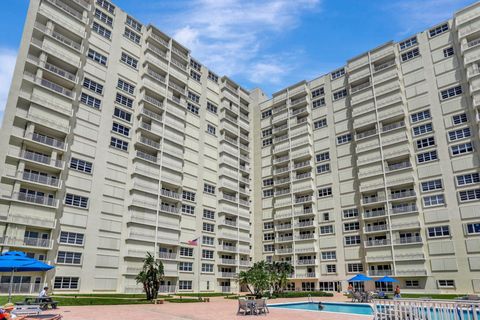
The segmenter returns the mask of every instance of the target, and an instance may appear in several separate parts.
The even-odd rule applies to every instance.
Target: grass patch
[[[210,292],[206,292],[204,293],[187,293],[175,294],[176,296],[193,297],[216,297],[229,296],[233,295],[232,293],[228,293]]]
[[[138,298],[122,299],[108,297],[104,297],[86,296],[81,298],[57,296],[52,296],[53,300],[58,302],[59,306],[75,306],[98,305],[115,305],[138,304],[147,304],[152,302],[146,300],[143,296],[142,300]],[[19,302],[23,302],[26,297],[33,297],[31,296],[12,296],[12,302],[15,303]],[[5,296],[0,296],[0,305],[7,303],[9,297]]]
[[[411,294],[403,293],[401,294],[402,298],[423,298],[427,297],[433,299],[437,299],[454,300],[465,296],[467,294],[431,294],[427,293],[423,294]]]
[[[227,299],[236,300],[240,298],[244,298],[247,296],[237,295],[227,295],[229,296],[225,296],[224,299]]]
[[[203,300],[202,299],[194,298],[168,298],[164,300],[173,303],[194,303],[203,302]]]
[[[108,293],[102,294],[104,293],[94,294],[66,294],[60,293],[56,295],[58,296],[73,297],[89,297],[110,298],[130,298],[143,299],[145,298],[145,294],[124,294]]]

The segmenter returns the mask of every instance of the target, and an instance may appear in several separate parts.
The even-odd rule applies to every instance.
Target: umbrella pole
[[[12,288],[13,284],[14,270],[13,268],[12,270],[11,277],[9,287],[9,292],[8,301],[10,304],[11,300]]]

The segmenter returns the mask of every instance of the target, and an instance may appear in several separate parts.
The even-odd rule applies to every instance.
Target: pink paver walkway
[[[166,303],[162,305],[130,305],[108,306],[89,306],[61,307],[57,313],[62,314],[64,320],[157,320],[219,320],[242,319],[263,319],[294,320],[298,319],[305,320],[370,320],[373,316],[350,315],[335,313],[302,311],[282,309],[270,308],[270,313],[265,316],[248,316],[236,315],[238,304],[236,300],[224,299],[221,297],[217,298],[211,298],[209,303],[188,303],[184,304],[174,303]],[[346,301],[345,297],[339,295],[332,297],[322,297],[314,298],[315,301]],[[271,303],[276,303],[302,301],[306,301],[306,298],[294,298],[290,299],[276,299],[271,301]]]

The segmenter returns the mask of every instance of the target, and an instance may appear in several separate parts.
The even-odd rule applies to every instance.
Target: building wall
[[[160,291],[239,291],[236,275],[257,260],[290,261],[295,267],[289,290],[338,290],[347,286],[346,279],[361,271],[373,277],[389,275],[399,278],[406,291],[451,292],[476,292],[480,291],[479,252],[478,126],[478,49],[480,7],[478,3],[456,13],[452,19],[397,43],[390,42],[349,60],[345,66],[319,78],[294,84],[267,98],[259,88],[248,92],[226,76],[220,77],[190,56],[190,51],[152,25],[144,25],[108,1],[31,0],[4,118],[1,137],[0,226],[2,251],[22,250],[57,267],[46,274],[32,273],[16,280],[16,292],[34,292],[47,282],[57,291],[92,292],[142,292],[135,280],[147,251],[165,263],[165,278]],[[10,281],[6,275],[0,279],[0,287]]]

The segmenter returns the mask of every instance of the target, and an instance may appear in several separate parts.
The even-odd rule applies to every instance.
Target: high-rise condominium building
[[[396,277],[405,290],[436,292],[480,292],[480,168],[477,108],[480,104],[480,3],[461,10],[449,20],[397,43],[390,42],[354,58],[343,67],[311,81],[298,83],[278,92],[269,101],[260,90],[247,91],[227,77],[220,77],[190,56],[190,51],[152,25],[145,26],[107,0],[31,0],[0,136],[0,250],[19,250],[57,266],[46,274],[28,273],[14,277],[15,292],[34,292],[47,282],[57,291],[92,292],[142,292],[135,280],[147,251],[165,264],[165,275],[160,291],[239,291],[236,275],[257,260],[286,261],[295,267],[288,286],[290,290],[345,290],[347,279],[359,272],[377,278],[386,275]],[[0,288],[6,288],[11,279],[5,273],[0,280]]]

